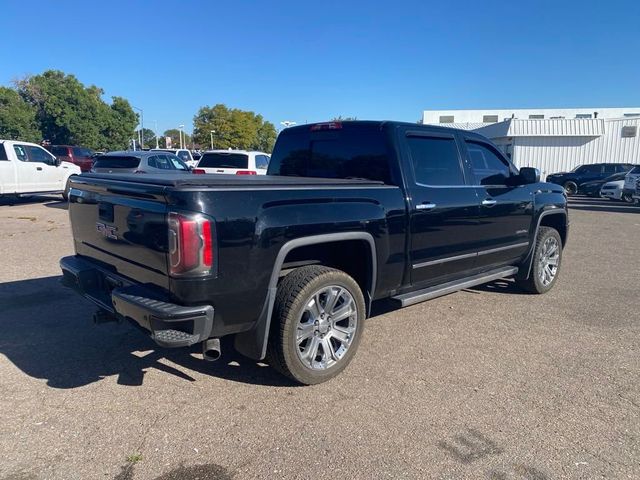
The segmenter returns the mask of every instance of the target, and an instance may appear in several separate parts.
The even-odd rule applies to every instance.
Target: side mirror
[[[537,168],[529,167],[522,167],[519,171],[519,176],[523,184],[532,184],[540,182],[540,172]]]
[[[60,166],[61,162],[61,161],[58,157],[54,157],[54,164],[56,167]]]

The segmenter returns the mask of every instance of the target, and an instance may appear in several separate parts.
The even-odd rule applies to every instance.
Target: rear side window
[[[410,153],[416,181],[418,184],[435,186],[464,185],[465,181],[459,158],[456,142],[454,138],[412,136],[407,138],[407,143]]]
[[[484,144],[468,141],[466,143],[476,183],[480,185],[504,185],[506,180],[510,175],[510,168],[498,155]]]
[[[198,163],[198,167],[205,168],[220,168],[243,169],[248,168],[248,155],[244,154],[236,153],[210,152],[203,155]]]
[[[86,148],[78,147],[73,147],[73,153],[74,157],[90,157],[94,154],[93,153],[92,151]]]
[[[130,156],[102,156],[97,158],[94,164],[94,168],[110,168],[114,169],[121,168],[127,169],[134,168],[138,167],[140,160],[139,158]]]
[[[24,146],[20,145],[14,145],[14,151],[18,160],[25,162],[27,162],[28,158],[26,150]]]
[[[577,172],[583,174],[598,174],[602,173],[602,165],[585,165],[580,168]]]
[[[286,130],[279,136],[267,170],[268,175],[331,178],[358,178],[383,182],[391,185],[388,150],[383,131],[378,127],[362,125],[342,125],[340,129],[314,131],[304,127]]]
[[[265,155],[256,155],[255,158],[256,169],[265,170],[268,168],[269,163],[269,159],[270,158]]]

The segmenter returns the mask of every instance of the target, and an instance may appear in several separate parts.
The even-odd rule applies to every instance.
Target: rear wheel
[[[562,257],[562,242],[558,231],[550,227],[540,227],[538,233],[534,250],[531,271],[528,279],[517,279],[516,282],[521,288],[531,293],[541,294],[549,291],[556,283],[560,269]]]
[[[67,180],[64,191],[63,190],[62,196],[64,200],[64,201],[68,201],[69,197],[70,186],[71,178],[75,175],[71,175]]]
[[[297,269],[286,276],[278,288],[274,309],[268,347],[268,361],[276,370],[299,383],[308,385],[324,382],[336,376],[346,368],[355,354],[361,338],[365,316],[365,304],[363,295],[356,281],[344,272],[331,268],[320,266],[306,266]]]
[[[576,195],[578,191],[578,187],[576,183],[573,181],[566,181],[563,186],[567,195]]]

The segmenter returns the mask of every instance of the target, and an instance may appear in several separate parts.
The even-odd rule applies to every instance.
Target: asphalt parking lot
[[[92,305],[59,285],[58,258],[73,253],[66,205],[54,197],[0,203],[0,401],[0,479],[164,479],[325,478],[549,479],[640,478],[640,249],[640,208],[605,201],[581,199],[572,202],[570,239],[558,285],[545,296],[524,295],[505,280],[400,310],[378,305],[378,315],[370,319],[358,355],[345,373],[328,383],[312,387],[294,387],[267,366],[244,359],[227,349],[221,361],[212,364],[201,361],[199,351],[165,351],[128,325],[92,325]]]

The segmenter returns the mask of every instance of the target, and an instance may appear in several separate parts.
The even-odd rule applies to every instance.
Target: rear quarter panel
[[[213,335],[221,335],[250,329],[259,317],[267,299],[268,285],[278,252],[287,241],[302,237],[341,232],[368,232],[374,237],[378,270],[376,292],[379,297],[401,284],[405,263],[405,205],[402,191],[397,187],[383,186],[374,187],[258,189],[227,189],[171,192],[167,197],[170,208],[194,209],[214,218],[216,223],[216,249],[217,277],[213,279],[172,281],[171,290],[178,300],[188,304],[211,303],[216,310]]]

